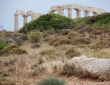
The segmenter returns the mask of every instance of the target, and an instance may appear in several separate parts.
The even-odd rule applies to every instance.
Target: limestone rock
[[[81,76],[84,77],[90,76],[101,79],[102,80],[103,79],[104,80],[108,80],[110,77],[110,59],[103,59],[91,58],[87,58],[86,56],[83,56],[79,57],[75,57],[70,60],[69,64],[71,64],[74,69],[74,70],[76,74]]]

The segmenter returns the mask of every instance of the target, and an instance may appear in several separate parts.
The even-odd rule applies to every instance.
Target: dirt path
[[[86,78],[79,78],[76,76],[72,76],[67,78],[66,79],[67,84],[65,85],[110,85],[110,81],[99,81],[98,79]]]

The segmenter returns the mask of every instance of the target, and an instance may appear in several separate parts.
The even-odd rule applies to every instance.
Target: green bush
[[[29,41],[32,43],[37,43],[41,42],[41,41],[43,37],[42,33],[40,31],[36,31],[34,32],[30,32],[29,36],[28,37]]]
[[[10,44],[3,42],[2,42],[0,40],[0,51],[4,49],[4,48]]]
[[[23,49],[20,49],[19,46],[13,44],[8,46],[7,46],[2,50],[0,52],[0,56],[6,54],[23,54],[27,53],[27,51]]]
[[[82,54],[76,50],[72,47],[73,48],[71,48],[64,54],[67,55],[68,58],[72,58],[76,56],[80,56]]]
[[[44,78],[43,81],[42,79],[38,85],[65,85],[65,81],[63,80],[59,80],[58,78],[54,77],[50,77],[48,78]]]
[[[52,13],[54,14],[46,14],[42,15],[38,18],[37,19],[32,21],[29,23],[28,23],[21,28],[19,32],[24,32],[25,33],[35,29],[42,30],[49,30],[54,28],[55,30],[60,29],[68,29],[73,27],[74,25],[74,24],[73,20],[67,17],[56,14]],[[47,18],[48,17],[50,18]]]

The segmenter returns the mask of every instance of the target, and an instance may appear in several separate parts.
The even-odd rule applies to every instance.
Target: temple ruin
[[[84,11],[84,16],[85,14],[84,18],[85,17],[89,16],[90,11],[91,12],[95,15],[94,16],[100,13],[102,13],[106,12],[104,9],[92,7],[86,6],[75,4],[69,4],[65,5],[61,5],[55,6],[50,7],[50,9],[49,13],[53,13],[57,11],[57,14],[64,15],[64,10],[67,9],[68,11],[68,17],[71,18],[72,18],[72,10],[75,10],[76,12],[76,18],[80,18],[81,16],[81,11]],[[43,14],[39,13],[34,12],[36,11],[31,10],[25,13],[24,11],[20,10],[16,10],[16,13],[14,15],[14,31],[17,32],[19,28],[18,25],[18,16],[21,15],[23,16],[24,20],[23,24],[24,26],[27,22],[27,17],[30,16],[31,16],[31,20],[33,20],[37,18],[41,15]]]
[[[18,16],[21,15],[22,15],[24,19],[23,25],[25,25],[27,23],[27,19],[30,15],[31,16],[31,20],[33,20],[37,18],[41,15],[43,14],[39,13],[36,13],[36,12],[32,10],[28,11],[25,13],[24,11],[20,10],[16,10],[16,13],[14,15],[14,32],[17,32],[19,29],[19,25],[18,21],[19,23]]]
[[[90,11],[91,12],[95,15],[94,16],[100,13],[102,13],[106,12],[104,9],[98,8],[87,6],[80,5],[76,4],[69,4],[65,5],[59,5],[61,6],[57,5],[59,6],[54,6],[50,7],[50,11],[48,12],[53,13],[56,11],[57,11],[57,14],[64,15],[64,10],[67,9],[68,11],[68,17],[71,18],[72,18],[72,10],[75,10],[76,12],[76,18],[80,18],[81,16],[81,11],[84,11],[85,15],[84,13],[85,16],[84,17],[90,16],[89,15]]]

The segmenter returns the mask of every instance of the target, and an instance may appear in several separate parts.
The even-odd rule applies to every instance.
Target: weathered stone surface
[[[91,76],[97,78],[99,78],[101,80],[109,80],[110,76],[110,59],[102,59],[90,58],[85,57],[87,56],[82,56],[80,57],[75,57],[70,60],[69,64],[71,64],[74,69],[74,70],[76,74],[81,76],[84,77]]]

